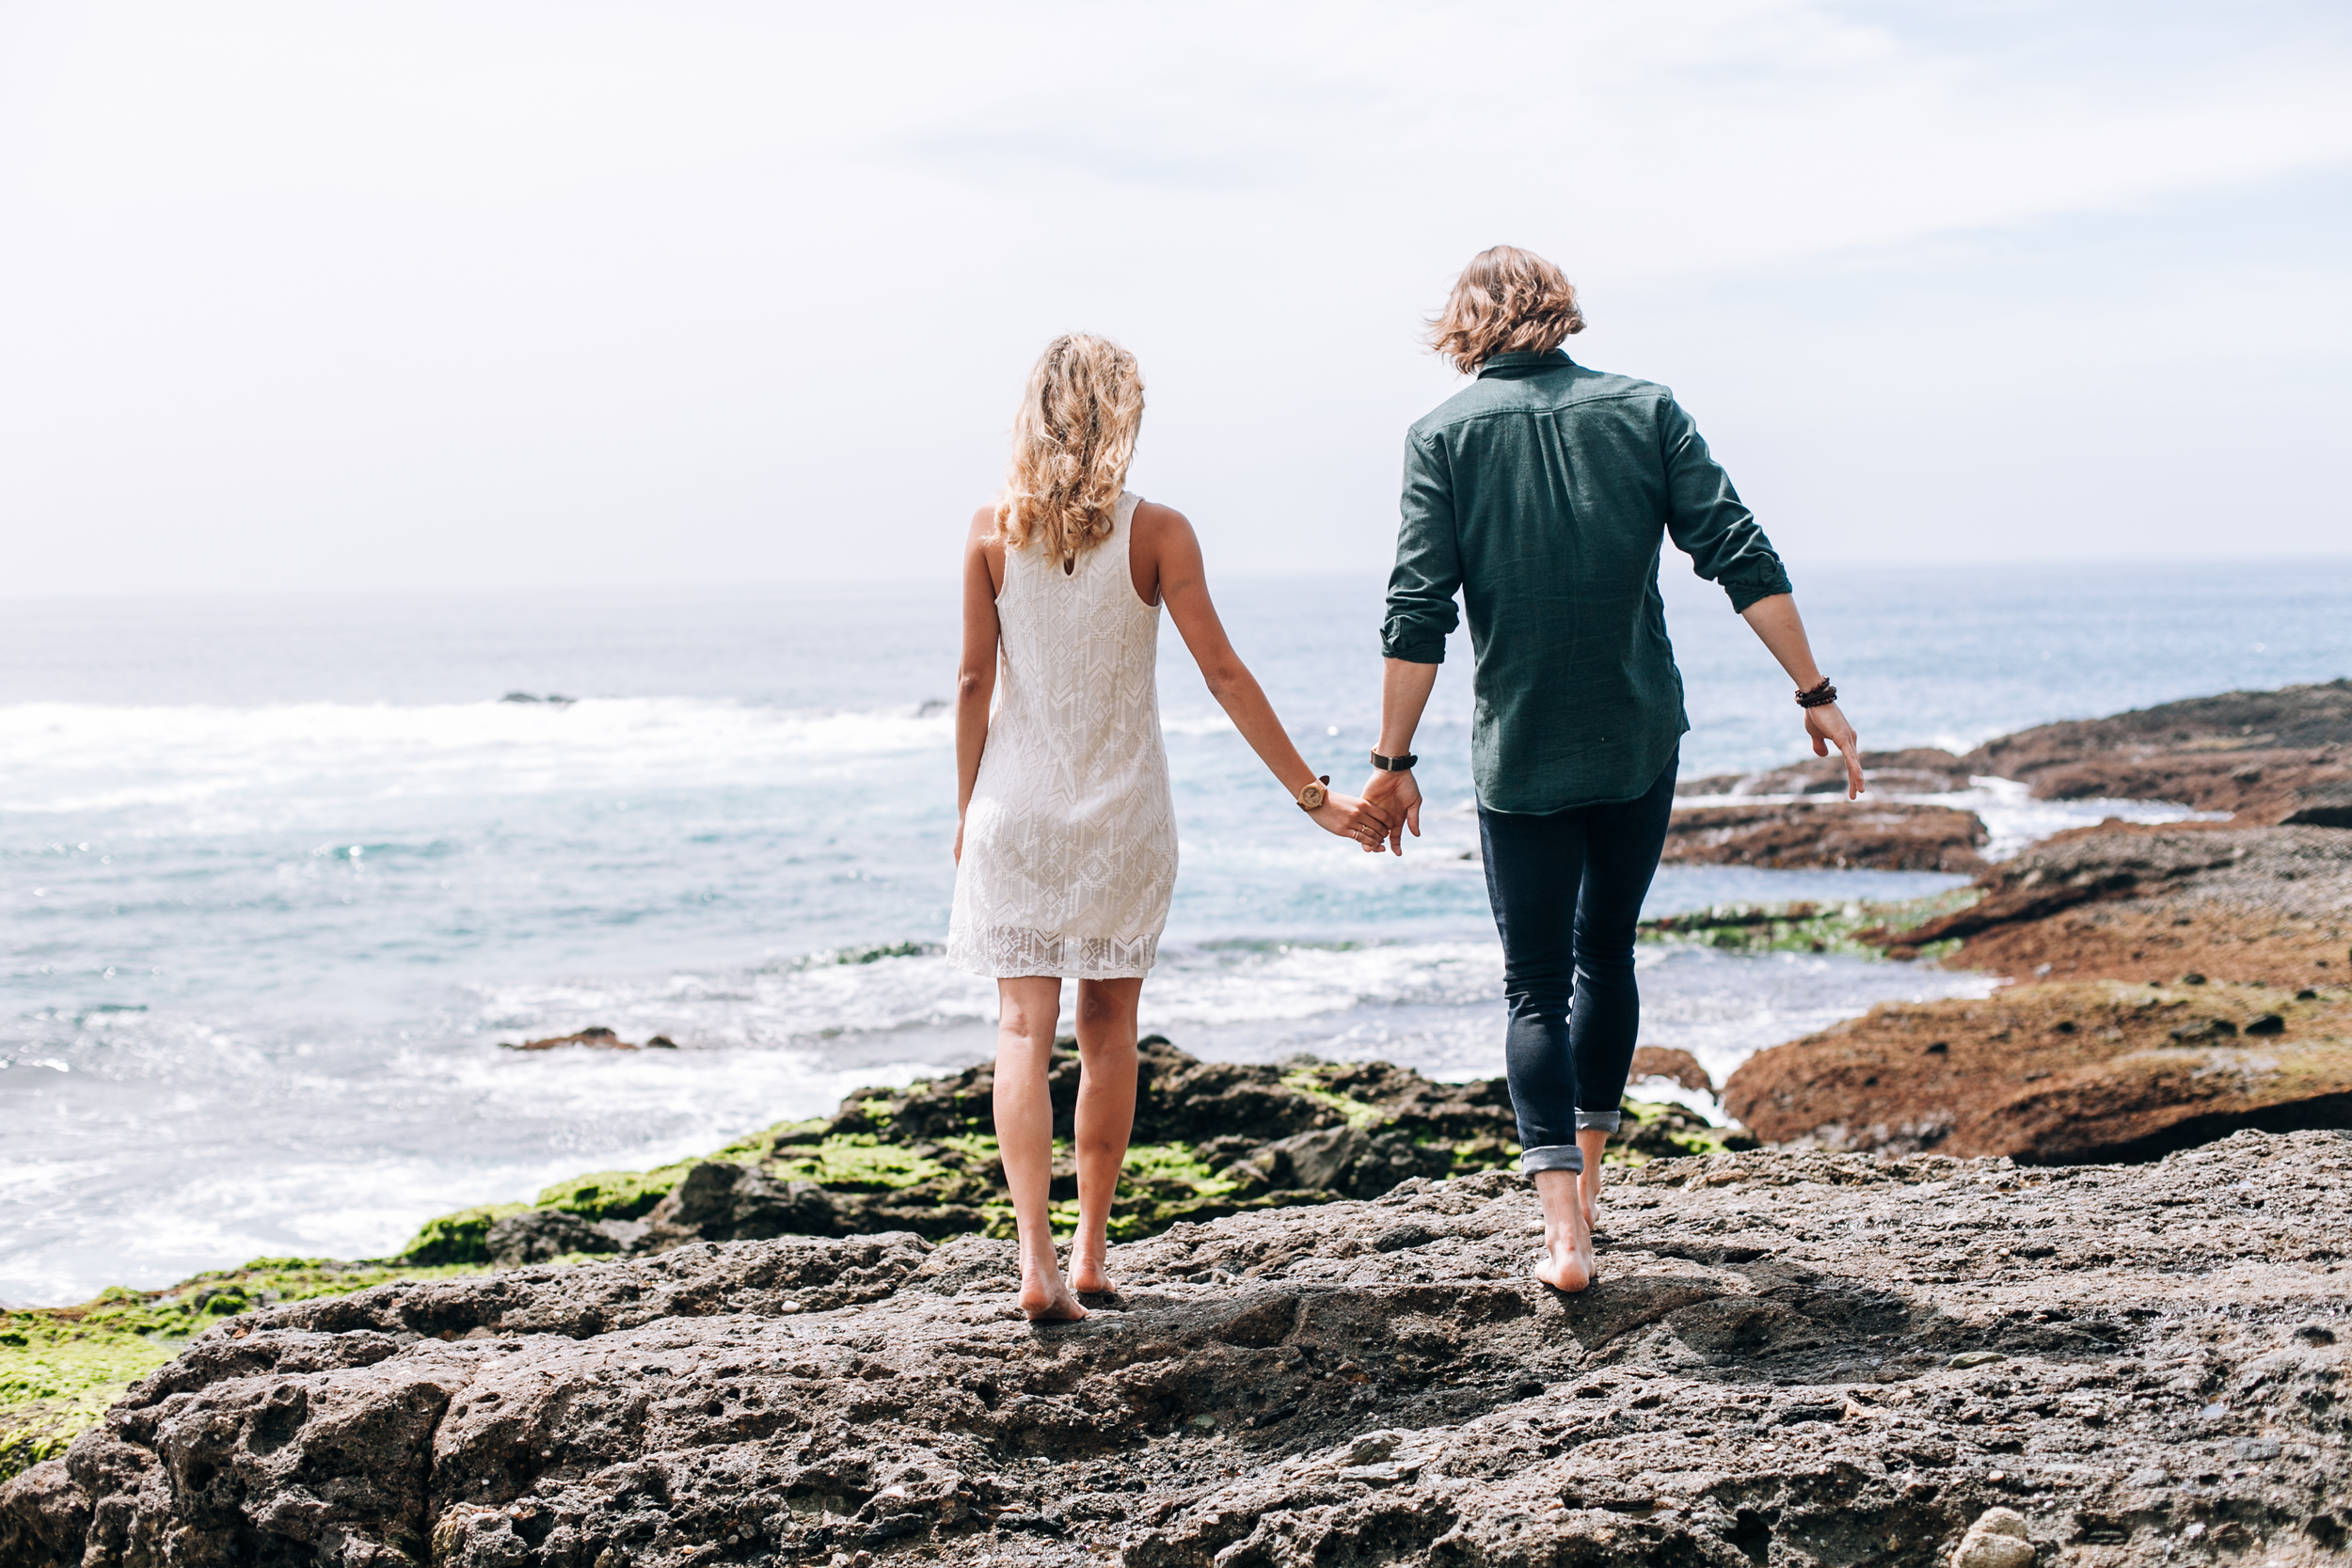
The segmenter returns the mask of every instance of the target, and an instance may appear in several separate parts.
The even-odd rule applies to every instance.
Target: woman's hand
[[[1354,839],[1368,852],[1376,852],[1389,836],[1390,825],[1360,799],[1328,792],[1323,804],[1308,814],[1318,826],[1336,835]]]
[[[1836,746],[1843,757],[1848,776],[1849,800],[1864,794],[1865,786],[1858,740],[1854,730],[1835,703],[1804,710],[1805,730],[1812,740],[1814,754],[1826,757],[1830,746]]]

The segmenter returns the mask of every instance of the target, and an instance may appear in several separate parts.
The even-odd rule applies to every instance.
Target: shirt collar
[[[1476,373],[1481,379],[1493,372],[1510,375],[1525,374],[1534,370],[1549,370],[1571,366],[1573,362],[1563,349],[1549,352],[1513,351],[1493,356],[1480,365]]]

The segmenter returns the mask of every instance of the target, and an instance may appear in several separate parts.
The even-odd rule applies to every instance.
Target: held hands
[[[1831,746],[1835,745],[1842,756],[1848,776],[1848,800],[1862,796],[1865,786],[1856,733],[1834,702],[1804,710],[1805,730],[1812,741],[1813,752],[1818,756],[1826,756]]]
[[[1422,836],[1418,822],[1422,795],[1411,770],[1375,770],[1364,788],[1363,801],[1369,811],[1375,813],[1384,825],[1383,835],[1366,843],[1367,850],[1377,853],[1383,843],[1396,855],[1402,855],[1402,839],[1408,827],[1413,836]]]
[[[1323,804],[1308,814],[1316,824],[1335,835],[1352,838],[1360,844],[1366,852],[1375,852],[1391,832],[1390,823],[1363,800],[1328,792]]]

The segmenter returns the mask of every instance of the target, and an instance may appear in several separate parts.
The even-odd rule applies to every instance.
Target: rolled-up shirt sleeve
[[[1446,639],[1459,622],[1455,595],[1461,586],[1462,575],[1451,471],[1445,452],[1433,441],[1414,436],[1406,442],[1396,558],[1390,582],[1382,640],[1384,657],[1417,663],[1443,663]]]
[[[1783,564],[1766,534],[1739,498],[1724,469],[1715,461],[1687,413],[1670,397],[1661,406],[1661,439],[1669,505],[1668,531],[1676,546],[1691,557],[1695,574],[1724,588],[1736,612],[1742,612],[1760,599],[1793,591]]]

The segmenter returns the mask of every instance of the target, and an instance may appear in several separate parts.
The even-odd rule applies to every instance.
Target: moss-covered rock
[[[400,1278],[438,1278],[483,1272],[477,1265],[414,1267],[384,1262],[352,1263],[327,1259],[263,1258],[239,1268],[203,1273],[165,1291],[139,1291],[115,1286],[77,1307],[0,1312],[0,1481],[61,1452],[134,1383],[171,1358],[191,1337],[215,1323],[256,1307],[355,1291]]]
[[[477,1206],[428,1220],[398,1255],[403,1261],[418,1265],[479,1264],[487,1262],[486,1238],[490,1228],[499,1219],[522,1212],[531,1205],[512,1203]]]
[[[942,1078],[850,1093],[834,1117],[782,1123],[741,1137],[704,1158],[641,1172],[596,1172],[547,1187],[531,1205],[484,1206],[430,1222],[404,1253],[405,1262],[488,1262],[490,1227],[511,1215],[554,1210],[595,1223],[624,1251],[656,1251],[689,1241],[752,1240],[785,1234],[845,1235],[905,1229],[936,1239],[966,1232],[1010,1236],[1014,1223],[993,1130],[993,1066],[985,1063]],[[1115,1240],[1138,1240],[1178,1224],[1248,1211],[1375,1196],[1411,1177],[1445,1178],[1512,1166],[1519,1152],[1507,1086],[1502,1079],[1446,1085],[1389,1063],[1336,1063],[1297,1056],[1278,1066],[1201,1062],[1155,1036],[1140,1042],[1136,1129],[1110,1221]],[[1618,1157],[1634,1160],[1740,1147],[1739,1139],[1677,1108],[1628,1105],[1632,1114]],[[1051,1196],[1058,1223],[1075,1224],[1076,1175],[1070,1141],[1080,1073],[1074,1041],[1058,1043],[1048,1079],[1057,1134]]]
[[[1841,903],[1728,904],[1644,921],[1638,929],[1643,939],[1681,942],[1743,952],[1816,952],[1871,958],[1886,958],[1884,947],[1862,939],[1864,933],[1908,928],[1971,905],[1983,895],[1972,886],[1919,899],[1890,903],[1854,901]],[[1959,946],[1957,941],[1917,950],[1917,956],[1934,958]]]

